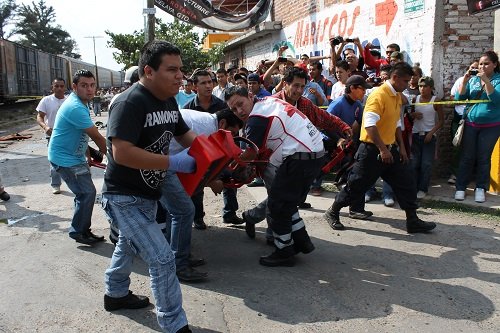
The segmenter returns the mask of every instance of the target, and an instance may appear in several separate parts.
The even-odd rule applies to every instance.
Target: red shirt
[[[332,115],[323,109],[321,109],[314,104],[308,99],[302,96],[297,100],[295,107],[305,115],[311,122],[315,126],[321,130],[330,131],[334,131],[341,135],[346,129],[347,131],[351,127],[336,116]],[[271,96],[285,101],[285,94],[284,90],[283,90]]]

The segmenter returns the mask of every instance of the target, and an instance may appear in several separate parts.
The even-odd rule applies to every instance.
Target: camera
[[[285,57],[278,57],[278,62],[283,63],[285,63],[289,60]]]
[[[341,44],[344,40],[342,36],[338,36],[330,39],[330,43],[332,46],[336,46]]]
[[[382,81],[381,77],[373,77],[372,79],[373,83],[378,84],[382,82]]]
[[[469,74],[473,76],[477,75],[479,71],[476,69],[471,69],[470,71],[469,69]]]
[[[337,36],[335,37],[330,39],[330,42],[331,46],[335,46],[339,45],[344,42],[349,43],[355,42],[353,41],[355,40],[351,38],[347,38],[344,40],[345,39],[341,36]]]

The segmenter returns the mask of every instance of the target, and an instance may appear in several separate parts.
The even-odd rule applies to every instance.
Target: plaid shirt
[[[297,101],[295,107],[307,117],[311,122],[315,126],[319,129],[325,131],[332,132],[332,131],[337,133],[341,136],[344,131],[351,127],[336,116],[332,115],[323,109],[321,109],[315,105],[309,100],[306,98],[301,96]],[[283,90],[275,94],[271,96],[286,102],[284,89]]]
[[[325,95],[329,102],[331,101],[331,94],[333,83],[322,75],[319,81],[315,81],[314,79],[310,80],[319,84],[318,85],[322,88]]]

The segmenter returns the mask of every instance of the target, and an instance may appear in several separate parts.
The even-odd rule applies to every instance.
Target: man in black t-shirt
[[[111,223],[119,229],[119,238],[112,257],[110,267],[106,270],[105,277],[106,290],[104,298],[104,306],[107,311],[142,308],[149,305],[148,297],[134,295],[129,289],[133,258],[137,254],[148,264],[151,280],[151,287],[156,303],[157,320],[163,331],[174,332],[190,332],[182,305],[182,297],[179,282],[175,273],[175,257],[156,220],[157,202],[161,195],[161,185],[168,170],[187,172],[194,172],[195,162],[186,150],[176,155],[169,156],[169,143],[174,138],[184,147],[190,146],[196,135],[188,128],[179,111],[174,97],[177,93],[183,78],[180,51],[176,46],[164,41],[153,41],[145,46],[139,62],[139,72],[140,80],[117,98],[110,109],[107,134],[108,164],[104,179],[102,205]]]

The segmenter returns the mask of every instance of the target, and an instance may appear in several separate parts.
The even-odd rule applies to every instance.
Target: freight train
[[[51,81],[56,77],[60,77],[64,78],[68,89],[71,89],[71,83],[73,74],[80,69],[86,69],[95,74],[95,65],[65,56],[51,54],[10,41],[6,40],[0,40],[0,103],[12,103],[19,99],[34,98],[50,94],[51,88]],[[98,67],[98,88],[122,87],[123,83],[123,72],[107,69],[102,67]]]

